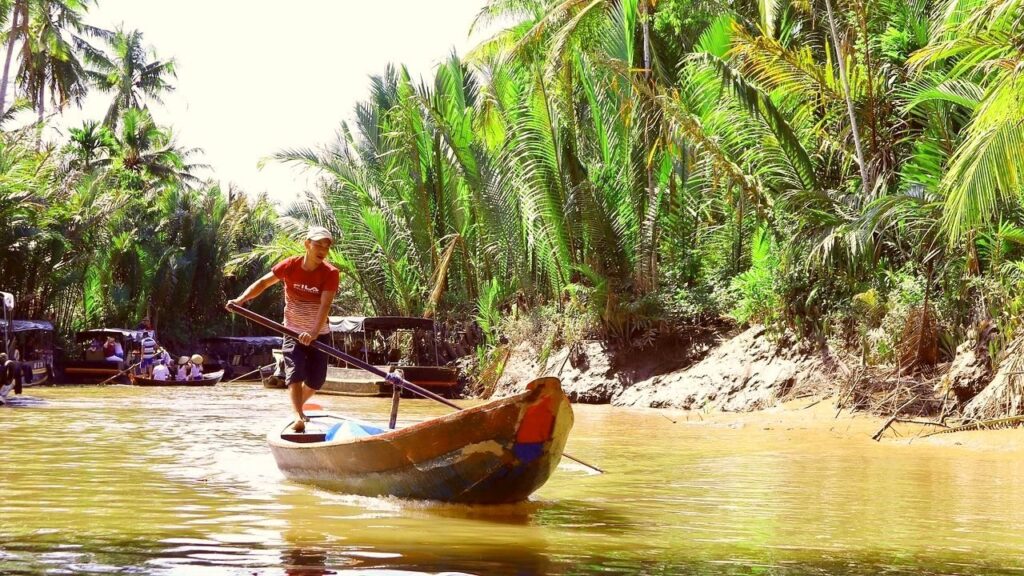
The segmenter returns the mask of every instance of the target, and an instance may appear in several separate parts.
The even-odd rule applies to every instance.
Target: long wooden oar
[[[314,339],[308,346],[346,362],[382,378],[393,386],[401,386],[421,396],[432,399],[457,410],[463,410],[463,408],[434,393],[406,380],[398,374],[386,372],[355,357]],[[232,303],[228,303],[227,309],[265,327],[291,337],[297,339],[299,334],[295,331],[259,314]],[[576,458],[567,453],[563,452],[565,457],[600,473],[604,473],[604,470]]]
[[[104,385],[118,377],[128,372],[142,363],[140,362],[134,364],[103,381],[98,385]]]
[[[272,363],[265,366],[263,366],[251,371],[231,380],[230,380],[225,383],[231,383],[246,377],[257,372],[260,372],[262,376],[262,370],[268,368],[275,366],[276,363]]]

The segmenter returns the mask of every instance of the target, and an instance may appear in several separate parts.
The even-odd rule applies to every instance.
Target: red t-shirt
[[[314,270],[308,271],[302,268],[303,256],[295,256],[283,260],[273,267],[272,272],[285,284],[285,298],[284,325],[297,331],[318,334],[329,334],[329,323],[325,322],[318,331],[315,326],[322,293],[338,291],[339,283],[339,270],[331,264],[324,262]]]

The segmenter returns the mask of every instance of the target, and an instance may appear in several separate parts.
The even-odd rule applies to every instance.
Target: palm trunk
[[[45,100],[45,82],[41,82],[38,91],[38,123],[42,124],[44,120]]]
[[[655,289],[656,273],[655,269],[656,257],[656,249],[654,245],[654,223],[651,230],[642,229],[641,243],[645,244],[640,263],[641,275],[639,286],[641,292],[646,293]],[[647,87],[653,91],[654,85],[652,69],[649,22],[651,15],[651,6],[646,0],[640,5],[641,16],[644,70],[644,77]],[[656,199],[656,192],[653,171],[650,158],[654,143],[650,133],[649,124],[644,131],[645,148],[643,153],[649,158],[645,163],[647,196],[645,209],[641,216],[643,222],[648,222],[648,213],[653,210]]]
[[[21,12],[21,2],[15,4],[13,10],[11,30],[9,36],[2,77],[0,80],[0,115],[5,112],[7,90],[10,71],[10,67],[13,55],[15,42],[17,37],[16,33],[19,27],[19,16]]]
[[[864,157],[848,81],[845,61],[840,51],[840,45],[830,0],[825,0],[830,29],[834,48],[836,55],[848,113],[851,124],[851,129],[862,180],[863,193],[866,198],[871,187],[868,177],[867,167]]]

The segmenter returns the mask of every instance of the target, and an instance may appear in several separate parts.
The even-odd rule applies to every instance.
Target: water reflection
[[[334,570],[328,569],[328,556],[327,551],[317,548],[292,548],[284,551],[281,555],[281,566],[287,576],[321,576],[338,573]]]

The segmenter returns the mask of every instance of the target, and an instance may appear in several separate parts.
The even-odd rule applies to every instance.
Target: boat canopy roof
[[[43,320],[11,320],[9,330],[15,333],[19,332],[36,331],[36,330],[54,332],[54,327],[50,322]],[[0,333],[8,329],[6,320],[0,320]]]
[[[354,317],[330,316],[329,321],[331,332],[348,333],[378,330],[410,330],[417,329],[434,331],[434,320],[429,318],[388,316],[384,317]]]
[[[98,328],[78,332],[76,335],[76,341],[85,341],[94,338],[102,338],[108,336],[113,336],[117,338],[135,340],[141,341],[144,332],[149,332],[151,335],[155,332],[151,330],[143,330],[120,328]]]
[[[211,344],[244,344],[256,346],[261,346],[280,347],[282,344],[282,337],[278,336],[214,336],[200,339],[201,342]]]

